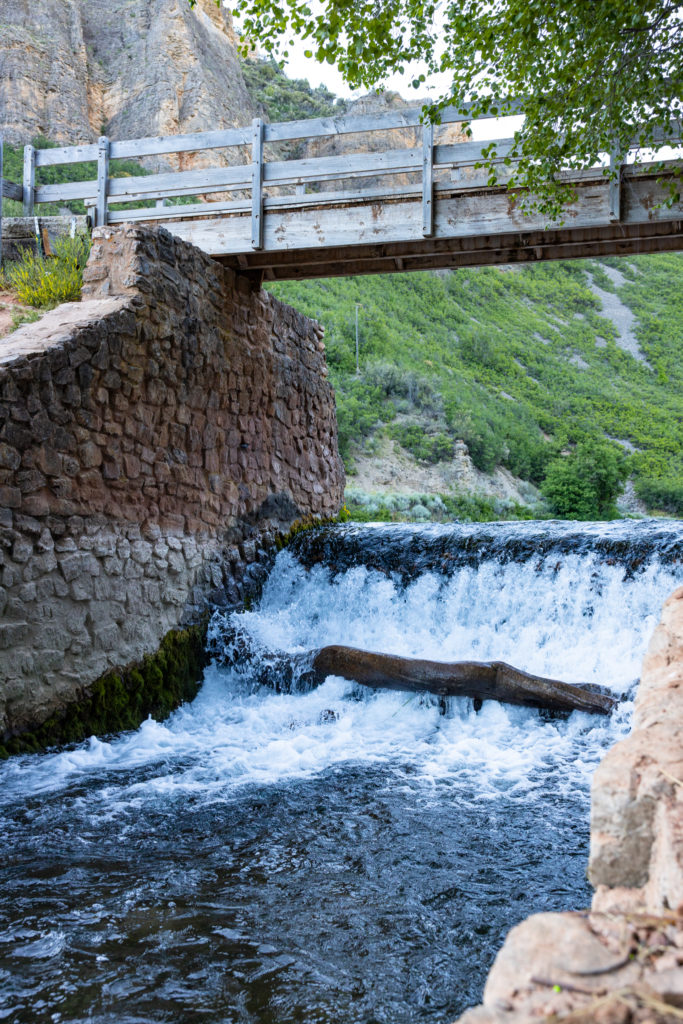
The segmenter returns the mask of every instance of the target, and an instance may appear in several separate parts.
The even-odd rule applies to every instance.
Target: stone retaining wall
[[[338,452],[334,397],[328,382],[320,327],[162,229],[126,228],[96,230],[81,303],[65,304],[0,343],[0,738],[21,734],[85,695],[93,682],[114,666],[125,665],[156,649],[169,629],[198,619],[208,605],[239,602],[246,581],[257,582],[276,533],[303,516],[334,515],[342,502],[344,475]]]

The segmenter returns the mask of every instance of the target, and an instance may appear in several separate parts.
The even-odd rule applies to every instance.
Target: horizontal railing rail
[[[23,189],[21,185],[2,179],[2,197],[5,198],[21,202],[23,199]]]
[[[214,216],[219,213],[240,216],[251,213],[251,249],[262,248],[264,211],[295,207],[308,208],[327,202],[348,204],[422,194],[422,235],[429,238],[434,228],[434,195],[448,189],[464,190],[488,186],[488,172],[475,173],[489,147],[495,143],[497,166],[510,162],[514,139],[438,141],[441,128],[467,121],[470,104],[443,109],[439,126],[425,121],[422,107],[369,115],[351,115],[269,124],[257,118],[250,126],[174,136],[112,141],[103,136],[98,143],[47,149],[25,146],[23,184],[3,183],[3,195],[23,201],[25,215],[32,215],[35,204],[83,201],[97,225],[134,220],[165,220]],[[373,150],[371,141],[364,151],[302,156],[300,152],[279,148],[277,144],[313,142],[334,145],[334,139],[355,135],[372,140],[373,133],[413,129],[416,144],[402,149]],[[120,176],[110,174],[110,161],[188,154],[210,154],[220,150],[233,153],[227,164],[147,174]],[[97,175],[90,180],[36,185],[36,174],[41,168],[95,162]],[[626,154],[611,155],[610,220],[620,220],[620,176]],[[521,101],[498,102],[478,121],[522,112]],[[661,130],[652,141],[662,145],[682,139],[681,122],[672,122],[670,135]],[[604,167],[574,174],[575,178],[590,173],[604,177]],[[189,200],[181,205],[165,206],[167,200]],[[154,204],[137,210],[126,204]],[[506,169],[500,177],[502,185],[510,177]],[[395,183],[400,175],[407,176],[397,189]],[[216,196],[218,201],[203,202],[206,196]],[[640,143],[636,136],[630,148],[637,149]],[[377,179],[387,182],[378,189]]]

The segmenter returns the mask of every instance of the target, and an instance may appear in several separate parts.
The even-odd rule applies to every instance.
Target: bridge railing
[[[465,142],[453,146],[435,145],[435,136],[441,128],[422,122],[422,107],[376,115],[342,116],[269,124],[257,118],[248,127],[182,135],[115,141],[101,136],[99,143],[46,149],[25,146],[22,195],[25,215],[32,215],[34,204],[83,201],[93,212],[96,224],[180,217],[212,216],[219,213],[252,214],[252,247],[262,246],[263,202],[287,201],[287,190],[296,189],[297,205],[314,205],[325,195],[320,186],[351,180],[358,184],[407,174],[419,179],[423,198],[423,225],[425,236],[432,232],[432,192],[436,170],[471,167],[481,159],[483,143]],[[317,157],[266,159],[267,146],[276,157],[286,143],[324,143],[350,136],[365,137],[410,128],[421,136],[418,146],[369,153],[360,141],[363,152]],[[110,160],[158,157],[180,157],[182,153],[204,158],[217,151],[231,152],[219,165],[130,177],[112,177],[109,172]],[[36,185],[36,172],[42,168],[82,163],[96,161],[96,179]],[[236,199],[166,207],[165,200],[237,194]],[[441,124],[448,127],[468,116],[466,104],[457,110],[444,110]],[[159,209],[116,209],[122,205],[156,202]],[[365,198],[372,195],[372,189],[355,189]],[[513,102],[510,113],[520,109]],[[386,185],[376,193],[387,194]]]
[[[439,142],[439,134],[467,118],[467,105],[442,110],[440,126],[424,121],[421,107],[379,114],[333,117],[269,124],[257,118],[247,127],[172,136],[113,141],[104,136],[95,144],[43,149],[25,146],[22,194],[25,215],[32,215],[34,204],[83,200],[97,225],[140,220],[210,217],[222,214],[251,218],[251,247],[257,250],[263,247],[264,209],[312,207],[332,201],[339,204],[409,195],[422,197],[422,234],[428,238],[434,231],[434,195],[436,190],[479,188],[488,184],[488,174],[474,172],[491,140],[479,141],[464,137],[454,142]],[[218,165],[166,171],[139,176],[118,177],[110,175],[110,160],[176,157],[179,163],[191,157],[202,162],[215,156]],[[97,175],[91,180],[36,185],[36,171],[41,168],[82,163],[96,161]],[[316,156],[292,152],[292,143],[331,147],[353,135],[362,151]],[[372,150],[378,135],[411,128],[416,144],[405,148]],[[512,147],[512,139],[497,139],[497,163],[502,165],[501,180],[505,180],[505,161]],[[612,202],[612,219],[619,220],[619,190],[617,181]],[[514,102],[505,106],[504,114],[521,112],[521,104]],[[486,117],[501,117],[501,110],[495,107]],[[167,201],[186,200],[182,205],[165,206]],[[148,204],[142,210],[128,204]]]

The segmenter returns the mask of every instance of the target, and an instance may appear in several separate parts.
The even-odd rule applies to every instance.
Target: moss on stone
[[[123,669],[112,670],[98,679],[81,699],[70,704],[66,710],[52,716],[34,730],[0,743],[0,758],[6,758],[13,754],[37,752],[49,746],[79,742],[91,735],[104,735],[137,728],[148,715],[161,721],[183,702],[193,699],[198,690],[203,670],[208,662],[205,646],[207,620],[182,630],[171,630],[163,639],[157,652],[144,657],[142,661]]]
[[[313,529],[331,525],[332,524],[346,521],[347,516],[340,514],[328,517],[314,516],[307,516],[294,521],[287,532],[276,535],[275,540],[275,547],[278,552],[289,545],[294,538],[303,532]]]

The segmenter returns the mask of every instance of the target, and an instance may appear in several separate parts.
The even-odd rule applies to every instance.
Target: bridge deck
[[[84,200],[97,224],[137,221],[157,222],[219,259],[259,278],[280,279],[382,272],[683,249],[683,200],[666,207],[666,183],[681,166],[679,162],[611,165],[572,174],[578,199],[566,210],[563,223],[548,226],[539,215],[523,216],[516,194],[505,186],[505,161],[513,140],[496,140],[500,182],[492,186],[478,164],[489,141],[478,142],[460,132],[463,110],[446,109],[441,126],[421,123],[421,108],[378,115],[330,118],[270,125],[256,118],[250,127],[189,135],[110,142],[105,136],[97,144],[41,150],[26,146],[22,190],[25,214],[32,214],[34,203]],[[36,186],[36,168],[97,160],[97,179]],[[177,164],[178,169],[137,177],[110,176],[109,159],[163,157]],[[673,137],[681,139],[680,125],[673,125]],[[390,148],[392,139],[405,148]]]
[[[266,202],[263,250],[248,247],[249,217],[243,214],[166,222],[168,228],[233,267],[256,272],[271,280],[395,272],[439,268],[642,253],[683,248],[683,204],[670,209],[657,205],[666,199],[659,175],[627,172],[623,175],[620,220],[611,220],[609,212],[609,183],[603,178],[587,178],[577,183],[578,201],[567,211],[564,225],[546,229],[542,218],[523,216],[504,187],[459,190],[451,188],[434,190],[434,232],[426,238],[421,232],[421,196],[410,192],[365,198],[330,197],[314,206],[280,205],[271,208]]]

